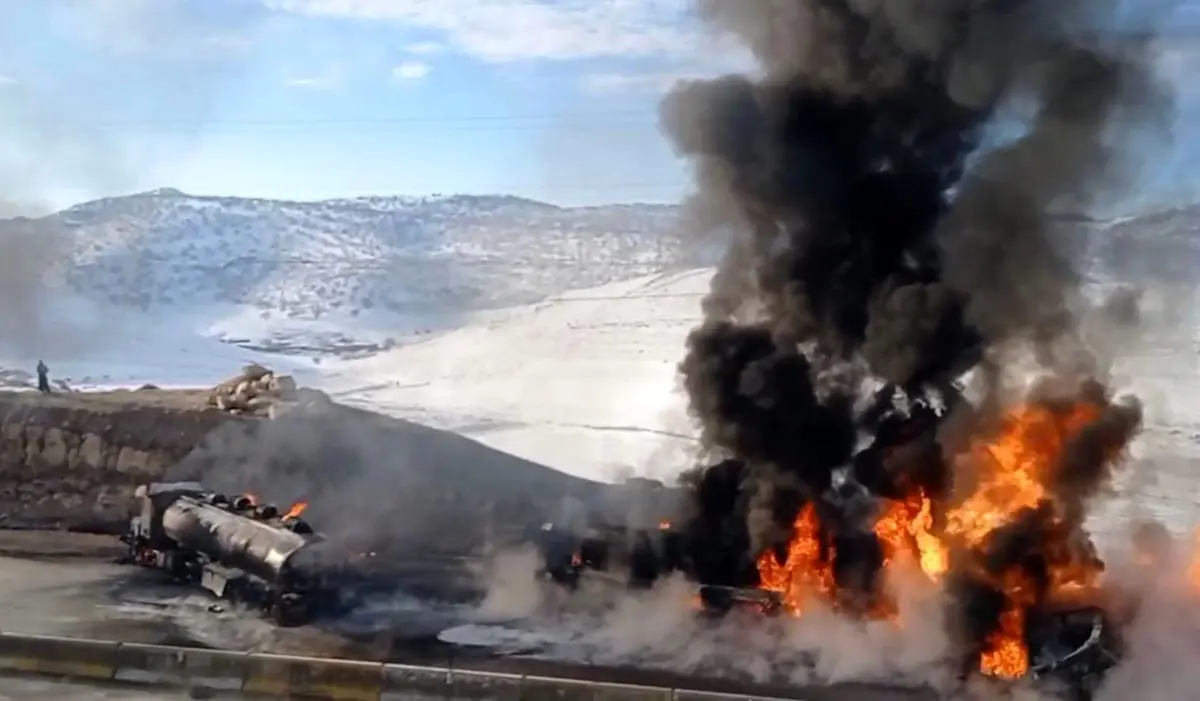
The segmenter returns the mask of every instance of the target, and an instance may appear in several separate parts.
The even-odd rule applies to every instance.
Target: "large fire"
[[[902,500],[887,501],[873,528],[883,554],[882,589],[866,614],[873,617],[893,617],[897,609],[888,602],[887,581],[897,567],[915,567],[934,588],[944,585],[950,572],[965,571],[1003,593],[1005,604],[994,631],[987,637],[979,659],[979,669],[987,675],[1015,678],[1025,674],[1030,665],[1024,630],[1028,610],[1039,603],[1083,592],[1097,585],[1102,568],[1084,537],[1083,542],[1069,529],[1053,529],[1064,517],[1054,494],[1056,479],[1070,440],[1102,416],[1103,406],[1080,401],[1067,406],[1021,404],[1003,415],[994,429],[972,440],[953,462],[955,476],[968,483],[958,487],[959,493],[942,505],[918,489]],[[810,502],[799,511],[783,559],[770,549],[757,560],[761,587],[779,595],[786,611],[798,616],[817,601],[838,609],[831,546],[823,540],[816,510]],[[1047,546],[1045,586],[1039,586],[1026,571],[1016,567],[991,573],[984,564],[993,536],[1035,510],[1046,514],[1055,542]]]

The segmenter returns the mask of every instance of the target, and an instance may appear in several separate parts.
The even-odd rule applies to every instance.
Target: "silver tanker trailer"
[[[248,495],[232,499],[206,490],[196,482],[142,484],[135,492],[136,510],[122,539],[128,546],[127,560],[132,564],[164,571],[178,582],[198,584],[217,597],[259,607],[282,626],[300,624],[338,601],[337,587],[320,572],[296,565],[297,555],[323,540],[301,518],[281,516],[274,507],[258,505]]]

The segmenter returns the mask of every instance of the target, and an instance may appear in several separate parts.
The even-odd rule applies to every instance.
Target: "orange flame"
[[[308,507],[308,502],[301,501],[293,504],[283,516],[282,519],[287,520],[299,518],[305,511]]]
[[[976,441],[966,458],[979,476],[974,492],[947,514],[946,533],[973,548],[979,546],[996,529],[1008,524],[1022,511],[1038,507],[1047,497],[1052,473],[1069,439],[1100,417],[1100,408],[1092,404],[1078,404],[1065,411],[1057,411],[1042,405],[1021,406],[1005,415],[995,436],[985,441]]]
[[[1189,584],[1195,589],[1200,590],[1200,526],[1193,533],[1193,547],[1186,571],[1186,577]]]
[[[873,528],[883,551],[885,584],[889,570],[904,563],[915,564],[932,585],[940,585],[951,566],[951,551],[962,551],[967,562],[974,562],[993,532],[1012,523],[1024,510],[1054,505],[1051,491],[1055,474],[1067,444],[1079,431],[1100,417],[1102,408],[1087,402],[1064,408],[1035,404],[1021,405],[1004,415],[993,435],[977,438],[955,462],[956,472],[974,477],[963,498],[946,511],[942,529],[935,528],[932,499],[918,490],[903,500],[886,502]],[[798,616],[812,599],[834,601],[833,552],[822,553],[816,508],[806,504],[795,521],[782,564],[770,550],[756,560],[762,588],[779,594],[788,612]],[[1014,678],[1024,675],[1030,666],[1024,632],[1027,609],[1036,603],[1037,593],[1019,569],[1004,573],[994,583],[1004,594],[1007,602],[996,630],[986,639],[979,669],[989,675]],[[1064,532],[1051,550],[1049,597],[1063,596],[1097,587],[1101,570],[1097,560]],[[896,612],[884,594],[868,615],[887,618]],[[1200,557],[1192,574],[1200,588]]]
[[[784,609],[796,615],[800,614],[812,598],[827,599],[834,593],[834,578],[831,565],[832,553],[823,558],[820,537],[818,517],[814,506],[810,503],[805,505],[796,518],[784,561],[780,562],[773,551],[769,550],[758,558],[757,565],[762,589],[778,594]]]
[[[947,547],[934,531],[932,501],[921,490],[903,501],[889,501],[873,529],[883,548],[885,568],[907,559],[915,559],[918,566],[930,579],[938,580],[949,568],[949,555]]]
[[[947,512],[945,534],[970,552],[978,553],[991,533],[1013,522],[1021,512],[1042,507],[1051,499],[1050,489],[1060,460],[1069,440],[1085,427],[1100,418],[1101,408],[1093,404],[1079,403],[1064,410],[1040,405],[1026,405],[1018,407],[1004,416],[996,433],[986,440],[977,440],[966,456],[977,477],[973,491],[961,502]],[[1028,671],[1029,657],[1024,632],[1025,612],[1035,601],[1031,585],[1018,570],[1004,573],[1000,587],[1008,600],[997,629],[989,637],[980,664],[981,672],[995,676],[1017,679]],[[1097,584],[1100,571],[1094,561],[1082,559],[1080,551],[1067,542],[1055,543],[1058,551],[1050,564],[1050,597]]]
[[[1008,599],[999,619],[999,627],[988,636],[979,661],[980,671],[987,675],[1012,679],[1020,678],[1029,670],[1030,654],[1025,641],[1026,610],[1036,602],[1028,583],[1018,571],[1012,570],[1006,576],[1002,587]]]

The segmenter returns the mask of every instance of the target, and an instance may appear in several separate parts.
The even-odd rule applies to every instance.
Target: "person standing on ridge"
[[[44,393],[50,393],[51,389],[48,378],[48,368],[43,361],[39,359],[36,369],[37,375],[38,391]]]

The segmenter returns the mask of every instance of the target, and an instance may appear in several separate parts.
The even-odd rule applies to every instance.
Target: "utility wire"
[[[587,130],[638,127],[657,124],[657,113],[644,111],[623,112],[468,115],[402,115],[373,118],[335,118],[221,119],[185,120],[177,119],[128,119],[64,120],[62,124],[76,129],[112,132],[131,131],[157,133],[187,133],[198,131],[209,133],[266,133],[325,132],[366,133],[429,128],[458,131],[521,131],[544,130],[561,124]]]

